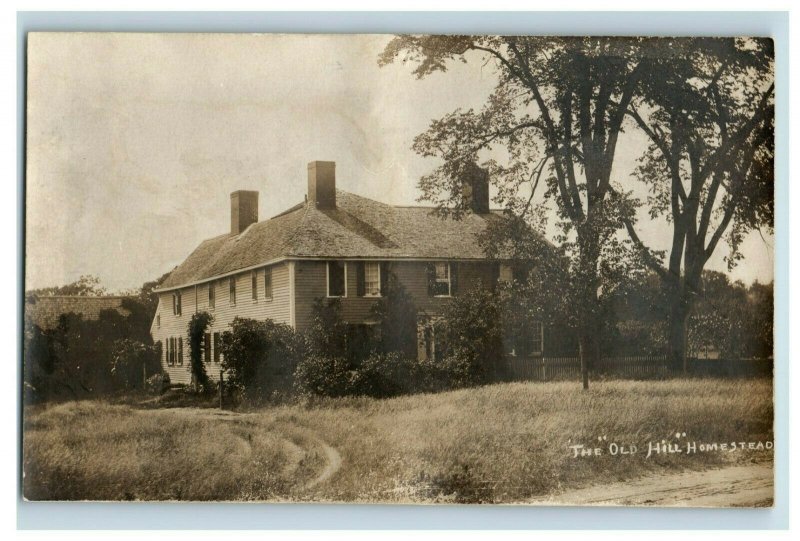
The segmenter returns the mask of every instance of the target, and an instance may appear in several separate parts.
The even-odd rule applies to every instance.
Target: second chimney
[[[490,209],[489,200],[489,174],[487,170],[479,167],[476,163],[467,167],[462,180],[462,195],[464,199],[464,206],[477,214],[484,214],[489,213]]]
[[[258,205],[259,191],[254,191],[240,190],[231,193],[231,234],[237,235],[244,231],[249,226],[258,221]]]
[[[335,162],[329,161],[313,161],[308,163],[308,202],[319,209],[332,209],[336,208]]]

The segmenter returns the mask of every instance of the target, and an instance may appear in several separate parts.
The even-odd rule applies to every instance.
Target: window
[[[342,261],[329,261],[327,265],[327,297],[347,297],[346,278],[346,263]]]
[[[432,286],[433,292],[433,296],[441,297],[451,295],[451,267],[449,263],[445,262],[436,262],[434,265],[434,273]]]
[[[168,337],[165,341],[165,356],[167,365],[172,366],[174,362],[172,355],[172,338]]]
[[[179,316],[181,315],[181,292],[177,292],[173,294],[173,314]]]
[[[179,366],[183,365],[183,346],[182,337],[178,337],[178,364]]]
[[[215,307],[215,284],[216,283],[212,282],[208,284],[208,304],[210,309],[214,309]]]
[[[257,301],[258,297],[258,274],[256,270],[252,270],[251,273],[251,281],[252,299]]]
[[[364,265],[364,296],[373,297],[377,297],[381,295],[381,272],[380,263],[376,262],[366,262]]]
[[[499,266],[498,281],[509,283],[513,281],[513,270],[511,266],[506,264],[501,263]]]
[[[215,363],[220,363],[220,333],[216,331],[213,335],[213,358]]]
[[[530,349],[530,353],[536,355],[541,355],[543,351],[543,326],[541,321],[535,321],[532,325],[531,332]]]
[[[212,358],[211,343],[211,333],[204,333],[203,354],[203,359],[205,363],[210,363]]]
[[[236,305],[236,281],[235,277],[231,277],[229,281],[229,300],[231,305]]]
[[[270,300],[272,299],[272,269],[273,268],[269,267],[264,269],[264,273],[265,299]]]
[[[156,317],[156,324],[159,329],[161,326],[161,320],[160,315],[159,313]]]

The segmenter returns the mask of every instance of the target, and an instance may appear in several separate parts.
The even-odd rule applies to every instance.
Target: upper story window
[[[329,261],[327,264],[327,297],[347,297],[346,277],[347,273],[346,263],[343,261]]]
[[[215,307],[215,283],[211,281],[208,285],[208,304],[210,309],[214,309]]]
[[[161,319],[160,314],[157,314],[156,319],[156,324],[159,329],[161,326]]]
[[[377,297],[381,295],[381,270],[380,263],[376,262],[364,262],[364,295],[370,297]]]
[[[177,292],[173,294],[172,298],[173,302],[173,314],[179,316],[181,315],[181,292]]]
[[[437,297],[449,297],[454,293],[455,287],[455,264],[448,262],[436,262],[428,265],[428,281],[429,295]]]
[[[236,304],[236,277],[231,277],[229,281],[229,298],[231,306]]]
[[[251,283],[252,299],[257,301],[258,297],[258,272],[254,269],[251,273]]]
[[[264,269],[264,277],[265,299],[270,300],[272,299],[272,268],[268,267]]]

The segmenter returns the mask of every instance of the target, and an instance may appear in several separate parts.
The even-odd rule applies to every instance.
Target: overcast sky
[[[204,239],[229,231],[229,193],[242,188],[260,191],[260,220],[270,217],[303,200],[306,189],[306,163],[315,159],[337,162],[337,187],[391,204],[415,204],[417,179],[437,165],[435,161],[420,158],[410,149],[414,136],[426,129],[430,121],[457,108],[480,107],[494,85],[492,66],[479,63],[456,64],[450,71],[417,81],[402,63],[379,68],[376,61],[389,36],[81,34],[30,34],[28,61],[26,289],[69,283],[83,274],[97,275],[110,290],[136,287],[176,266]],[[750,234],[743,247],[745,259],[730,276],[745,282],[773,280],[772,236]],[[628,134],[620,139],[613,177],[628,187],[637,185],[629,175],[646,142],[641,136]],[[643,224],[641,235],[653,248],[667,248],[671,235],[666,222]],[[721,245],[707,267],[723,271],[727,246]]]

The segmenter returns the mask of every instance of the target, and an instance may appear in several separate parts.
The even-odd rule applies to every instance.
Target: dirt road
[[[535,501],[530,503],[545,505],[565,504],[596,505],[631,505],[654,506],[711,507],[725,506],[730,507],[760,507],[771,506],[773,501],[773,463],[762,463],[743,466],[732,466],[700,472],[688,472],[650,476],[627,482],[615,483],[568,491],[544,500]]]

